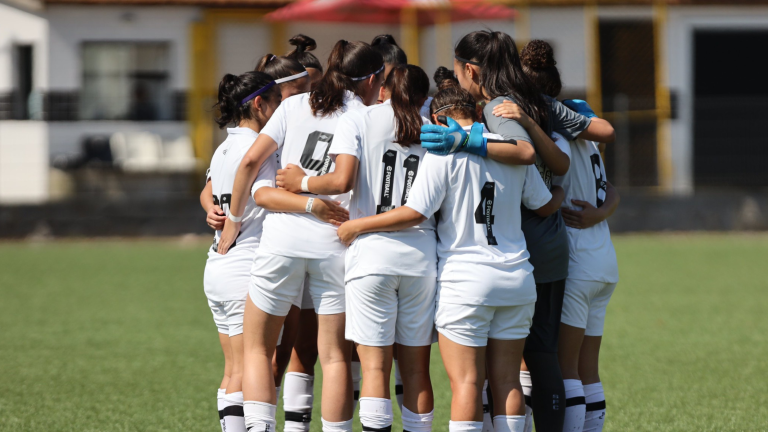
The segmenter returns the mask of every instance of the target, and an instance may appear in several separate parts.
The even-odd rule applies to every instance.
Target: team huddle
[[[597,366],[606,308],[618,280],[618,266],[606,220],[618,206],[619,196],[606,178],[600,147],[614,140],[614,129],[582,100],[557,101],[562,86],[551,47],[544,41],[532,40],[519,52],[513,39],[503,32],[478,31],[465,35],[455,47],[453,71],[441,66],[434,74],[437,92],[430,96],[430,79],[422,69],[411,64],[390,35],[377,36],[372,43],[337,41],[325,66],[311,53],[316,41],[301,34],[289,41],[296,48],[284,56],[266,54],[252,72],[224,76],[219,86],[216,121],[229,135],[215,151],[201,196],[207,222],[216,232],[205,269],[204,285],[225,357],[225,373],[218,392],[218,413],[223,432],[275,432],[276,408],[282,385],[286,432],[308,432],[312,418],[315,363],[319,360],[323,375],[321,408],[323,432],[351,431],[356,408],[364,431],[390,431],[394,420],[389,384],[394,363],[396,396],[404,432],[428,432],[432,429],[434,402],[430,372],[431,345],[437,341],[452,389],[449,431],[531,432],[602,431],[606,407]]]

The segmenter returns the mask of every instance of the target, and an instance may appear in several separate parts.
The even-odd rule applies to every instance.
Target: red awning
[[[403,9],[415,9],[417,13],[418,25],[422,26],[435,24],[440,21],[439,16],[441,11],[450,12],[450,21],[485,20],[511,20],[515,18],[517,12],[509,7],[478,0],[300,0],[266,15],[265,19],[269,21],[310,21],[360,23],[393,24],[402,23],[401,13]]]

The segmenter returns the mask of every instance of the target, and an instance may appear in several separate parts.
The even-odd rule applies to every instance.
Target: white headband
[[[279,84],[287,82],[301,78],[308,75],[308,73],[305,69],[303,72],[286,77],[274,80],[276,84]]]
[[[386,66],[382,65],[381,68],[374,72],[365,76],[361,77],[357,77],[353,78],[351,77],[349,78],[353,81],[361,81],[367,79],[372,76],[377,74],[383,71],[385,67]]]

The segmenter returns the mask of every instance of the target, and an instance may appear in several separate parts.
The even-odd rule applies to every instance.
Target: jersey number
[[[597,154],[591,154],[590,159],[592,164],[592,168],[596,183],[596,207],[600,207],[604,204],[604,199],[600,196],[605,197],[607,188],[607,184],[604,178],[603,178],[600,161],[600,156]]]
[[[332,161],[328,154],[333,137],[333,134],[317,131],[315,131],[308,136],[300,161],[303,168],[319,172],[317,176],[326,174],[331,170]],[[319,141],[326,143],[325,151],[321,159],[314,159],[313,156]]]
[[[396,207],[392,202],[392,195],[393,179],[397,157],[397,152],[393,150],[388,150],[384,153],[382,161],[384,164],[380,199],[380,203],[377,207],[376,214],[380,214],[393,209]],[[412,185],[417,174],[420,158],[414,154],[406,158],[403,164],[405,172],[404,186],[400,206],[405,205]]]
[[[486,229],[486,237],[489,245],[497,245],[497,242],[493,234],[492,227],[494,223],[493,207],[495,192],[495,182],[486,182],[481,189],[481,200],[476,209],[475,214],[475,223],[485,225]]]
[[[231,194],[222,194],[220,200],[214,193],[213,200],[215,205],[220,207],[222,210],[226,212],[224,205],[225,204],[229,207],[231,200]],[[212,246],[212,250],[217,253],[218,247],[218,241],[214,238]],[[230,248],[231,249],[235,247],[237,243],[234,241]],[[238,233],[238,237],[239,237],[241,233]]]

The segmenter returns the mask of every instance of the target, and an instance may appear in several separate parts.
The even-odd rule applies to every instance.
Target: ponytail
[[[371,43],[372,48],[381,54],[386,64],[393,65],[404,65],[408,62],[406,53],[402,50],[396,42],[393,36],[388,34],[383,34],[375,37]]]
[[[317,69],[322,72],[323,68],[318,58],[310,52],[317,48],[316,41],[311,37],[301,34],[299,34],[289,39],[289,44],[295,47],[295,48],[287,53],[284,57],[294,59],[306,68],[312,68]]]
[[[480,69],[480,86],[491,99],[503,96],[511,96],[525,113],[529,116],[545,131],[549,130],[548,109],[546,102],[539,90],[524,73],[516,45],[513,39],[508,35],[502,32],[493,32],[485,30],[469,33],[460,40],[455,49],[455,57],[459,62],[477,65]]]
[[[561,91],[562,87],[562,81],[558,70],[556,66],[557,62],[554,58],[553,50],[549,43],[542,40],[532,40],[525,45],[520,54],[523,71],[537,88],[542,93],[553,98],[557,97]]]
[[[420,133],[423,122],[420,113],[421,106],[426,98],[429,90],[429,78],[420,67],[412,65],[403,65],[394,67],[388,76],[384,85],[391,93],[391,104],[395,115],[396,131],[396,142],[402,145],[411,145],[420,143]]]
[[[231,124],[237,125],[244,119],[253,119],[250,100],[245,100],[254,93],[263,90],[260,95],[263,99],[270,100],[274,97],[279,97],[279,92],[273,81],[272,77],[262,72],[251,71],[238,76],[231,74],[226,74],[222,79],[219,85],[217,102],[214,106],[220,114],[214,119],[221,129]]]
[[[343,108],[344,104],[345,92],[350,91],[357,94],[359,85],[366,78],[383,72],[384,63],[382,57],[367,44],[363,42],[349,42],[345,40],[340,40],[335,45],[329,57],[327,70],[310,97],[310,105],[314,116],[328,116]]]

